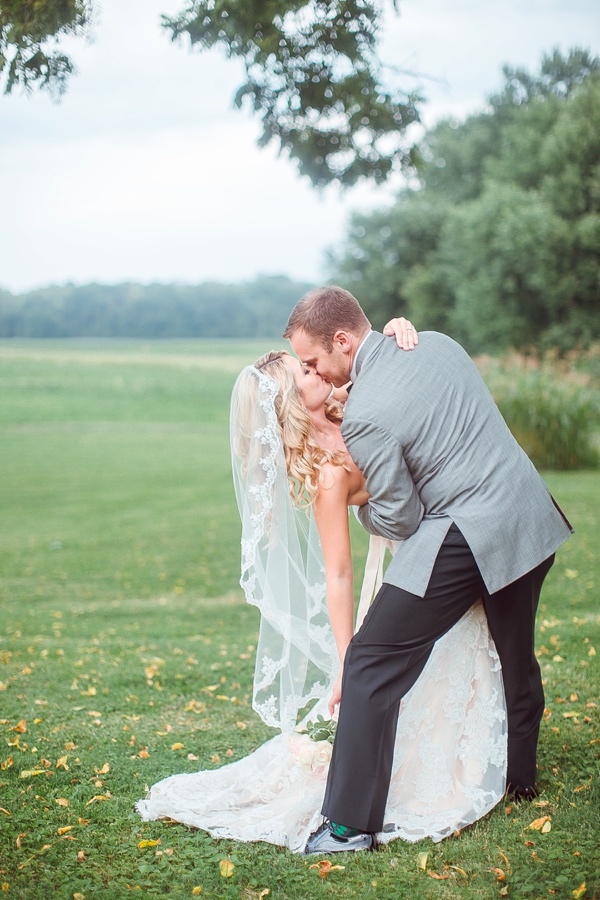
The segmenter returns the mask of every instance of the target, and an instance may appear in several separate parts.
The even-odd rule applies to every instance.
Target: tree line
[[[472,353],[530,345],[568,349],[600,339],[600,60],[577,48],[564,57],[557,51],[544,57],[538,75],[505,66],[505,84],[489,101],[486,109],[459,123],[444,121],[436,125],[419,144],[420,174],[402,190],[391,207],[353,216],[344,245],[329,260],[331,276],[357,295],[377,327],[400,309],[422,328],[441,330],[455,336]]]
[[[152,339],[190,337],[280,337],[294,304],[312,285],[294,281],[284,276],[262,276],[251,282],[238,284],[206,283],[196,285],[164,284],[157,283],[148,285],[129,283],[110,285],[97,284],[52,286],[17,295],[0,290],[0,338],[27,337],[43,338],[76,337],[139,337]]]

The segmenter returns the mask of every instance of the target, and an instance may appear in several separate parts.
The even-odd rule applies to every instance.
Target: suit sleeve
[[[357,510],[357,515],[364,528],[371,533],[395,540],[403,540],[409,537],[417,530],[424,514],[424,509],[404,458],[400,444],[389,432],[371,422],[363,420],[354,420],[343,427],[343,435],[346,446],[356,464],[362,471],[366,480],[366,488],[370,495],[370,500]]]

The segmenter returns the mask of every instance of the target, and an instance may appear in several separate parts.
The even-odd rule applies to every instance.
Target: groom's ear
[[[352,336],[349,332],[342,330],[337,330],[332,337],[334,349],[341,349],[342,353],[347,353],[351,352],[353,344]]]

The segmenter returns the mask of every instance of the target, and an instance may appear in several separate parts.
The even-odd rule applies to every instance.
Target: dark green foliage
[[[577,345],[589,346],[600,334],[600,61],[578,49],[563,58],[557,51],[544,58],[538,77],[519,70],[505,69],[506,87],[491,99],[488,111],[468,117],[464,123],[441,122],[426,136],[419,150],[423,161],[420,182],[403,190],[392,208],[354,216],[343,252],[331,258],[332,276],[359,296],[374,324],[379,326],[399,310],[411,316],[419,327],[447,331],[462,341],[470,352],[492,351],[535,344],[567,350]]]
[[[76,70],[68,56],[51,46],[52,41],[69,34],[80,35],[87,33],[91,22],[92,5],[89,0],[10,0],[3,0],[0,9],[0,78],[5,81],[4,92],[8,94],[17,86],[29,91],[35,84],[57,96],[63,93],[70,75]]]
[[[350,186],[363,176],[381,183],[395,166],[412,166],[414,160],[404,138],[407,127],[418,120],[417,104],[421,98],[383,84],[377,53],[377,36],[383,5],[375,0],[297,0],[293,3],[273,0],[195,0],[176,17],[162,17],[174,40],[183,37],[202,50],[218,46],[230,57],[239,57],[244,63],[246,80],[235,97],[237,107],[247,100],[262,122],[261,146],[275,140],[281,149],[297,162],[300,172],[318,186],[337,181]]]
[[[66,286],[55,286],[37,290],[18,296],[0,290],[0,337],[132,337],[157,338],[190,337],[267,337],[280,338],[291,310],[296,302],[311,285],[295,282],[283,276],[261,276],[251,283],[235,285],[208,283],[195,286],[160,284],[144,286],[137,284]]]

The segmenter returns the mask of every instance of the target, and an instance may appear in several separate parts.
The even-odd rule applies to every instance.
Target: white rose
[[[313,760],[315,744],[311,740],[307,734],[294,734],[290,739],[289,744],[291,752],[301,765],[306,766],[310,766]]]
[[[328,741],[318,741],[315,746],[315,760],[318,765],[326,765],[330,762],[332,754],[332,744]]]

